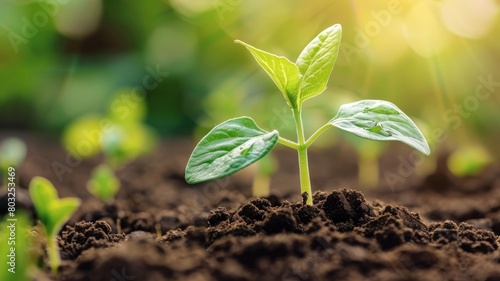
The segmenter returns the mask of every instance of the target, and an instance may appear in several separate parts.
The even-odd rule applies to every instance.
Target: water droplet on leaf
[[[385,130],[380,124],[376,123],[376,125],[372,127],[367,129],[368,131],[382,135],[387,137],[393,135],[390,132]]]

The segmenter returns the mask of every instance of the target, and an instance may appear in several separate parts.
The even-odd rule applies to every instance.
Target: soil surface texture
[[[394,186],[384,179],[385,172],[398,172],[400,155],[408,155],[410,150],[397,146],[381,158],[381,182],[376,188],[364,189],[358,186],[356,178],[357,170],[355,153],[342,143],[331,149],[310,152],[311,176],[315,190],[312,206],[304,205],[307,196],[299,194],[296,155],[294,151],[278,150],[276,154],[280,167],[271,182],[272,195],[266,198],[251,198],[251,169],[217,181],[191,186],[184,183],[184,168],[194,143],[182,140],[169,140],[162,144],[154,154],[140,159],[120,169],[117,173],[123,185],[114,201],[103,203],[92,197],[84,188],[91,169],[100,163],[100,157],[85,161],[73,161],[60,146],[52,141],[23,136],[28,144],[28,158],[18,172],[19,186],[17,190],[18,206],[30,212],[36,220],[26,188],[33,176],[44,176],[52,181],[62,197],[75,196],[82,198],[83,204],[63,229],[58,238],[63,263],[57,275],[50,273],[42,239],[37,239],[32,243],[33,255],[38,255],[40,268],[33,280],[46,281],[95,281],[228,280],[294,280],[430,280],[468,280],[489,281],[500,280],[500,169],[495,164],[476,177],[458,178],[447,171],[445,155],[439,155],[436,169],[426,174],[416,171]],[[0,214],[5,214],[5,194],[0,194]],[[58,163],[70,169],[61,174]],[[35,225],[33,233],[41,232]]]

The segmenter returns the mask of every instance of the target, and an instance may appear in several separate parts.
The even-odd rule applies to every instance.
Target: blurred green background
[[[227,118],[243,114],[253,116],[261,127],[268,129],[278,128],[292,135],[290,114],[279,91],[244,48],[232,42],[239,39],[257,47],[295,60],[304,46],[322,30],[336,23],[343,25],[343,38],[340,53],[326,92],[305,104],[305,119],[310,133],[335,115],[341,103],[362,99],[383,99],[393,102],[409,115],[420,121],[431,146],[446,143],[452,146],[472,143],[483,146],[498,157],[500,153],[496,142],[500,139],[500,41],[499,2],[494,0],[454,0],[432,1],[398,0],[344,1],[253,0],[166,0],[162,1],[110,0],[1,0],[0,7],[0,130],[28,130],[58,137],[72,120],[90,113],[100,114],[106,111],[113,96],[123,88],[134,88],[145,97],[148,109],[146,122],[163,136],[197,136]]]

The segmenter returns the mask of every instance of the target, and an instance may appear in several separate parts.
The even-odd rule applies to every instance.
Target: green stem
[[[253,180],[252,190],[253,196],[254,197],[268,197],[270,194],[270,177],[258,171]]]
[[[318,129],[305,143],[306,147],[309,147],[321,134],[332,126],[331,124],[327,123]]]
[[[369,153],[360,153],[358,157],[358,179],[360,186],[364,187],[369,189],[374,188],[378,185],[379,178],[378,155]]]
[[[307,202],[308,206],[313,204],[312,198],[312,194],[308,164],[307,147],[305,140],[304,133],[303,124],[301,116],[301,109],[294,109],[293,112],[294,117],[297,131],[298,147],[297,146],[299,165],[299,169],[301,188],[301,193],[307,192],[308,197]]]
[[[286,146],[294,149],[298,149],[299,146],[300,145],[294,142],[284,138],[280,136],[279,135],[278,142],[279,143]]]
[[[61,262],[60,254],[58,244],[57,246],[57,241],[56,237],[48,237],[47,242],[47,248],[49,259],[49,263],[51,267],[52,271],[53,274],[57,274],[58,269]]]

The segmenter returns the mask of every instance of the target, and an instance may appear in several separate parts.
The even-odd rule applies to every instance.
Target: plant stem
[[[268,197],[270,194],[270,177],[258,171],[253,180],[252,191],[253,198],[254,197]]]
[[[56,237],[48,237],[47,242],[47,252],[48,250],[49,263],[51,267],[52,271],[53,274],[57,274],[58,268],[61,262],[59,248],[57,244],[57,240]]]
[[[284,138],[280,136],[279,135],[278,142],[279,143],[286,146],[294,149],[298,149],[298,144],[294,142]]]
[[[305,144],[308,148],[321,134],[332,126],[331,124],[328,123],[320,127],[306,142]]]
[[[301,193],[306,192],[308,196],[307,201],[308,206],[313,204],[312,197],[312,193],[309,172],[307,150],[307,146],[305,142],[304,132],[302,120],[301,115],[301,110],[296,107],[293,111],[296,126],[298,143],[297,152],[298,150],[299,169],[301,189]]]
[[[359,153],[358,160],[358,181],[361,186],[369,189],[374,188],[378,185],[379,179],[378,154],[369,153]]]

